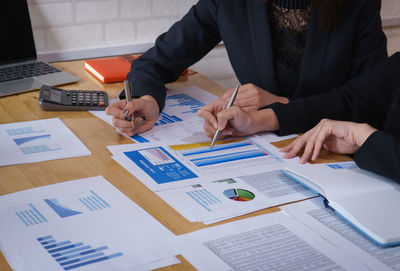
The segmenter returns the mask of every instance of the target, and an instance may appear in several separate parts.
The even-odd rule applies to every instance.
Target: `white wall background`
[[[183,16],[186,12],[198,0],[28,0],[38,54],[45,60],[54,61],[76,59],[132,53],[142,52],[151,46],[157,36],[168,29],[172,24]],[[202,60],[192,67],[228,89],[235,85],[237,81],[228,60],[223,46],[219,46]],[[390,53],[400,50],[400,0],[383,0],[382,15],[385,26],[384,30],[389,39],[388,49]]]

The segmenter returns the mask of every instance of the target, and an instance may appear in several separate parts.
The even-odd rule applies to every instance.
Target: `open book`
[[[349,169],[336,169],[327,165],[292,165],[288,168],[281,171],[290,177],[318,193],[326,199],[329,206],[344,219],[370,239],[381,246],[389,246],[400,245],[400,185],[394,181],[365,170],[360,169],[356,167]]]

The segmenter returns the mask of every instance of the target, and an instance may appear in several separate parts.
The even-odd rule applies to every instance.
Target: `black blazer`
[[[387,74],[392,77],[393,86],[396,90],[394,93],[393,106],[389,109],[384,128],[372,134],[355,154],[354,160],[360,168],[369,170],[400,182],[400,54],[398,53],[391,57],[387,65],[383,68],[375,75],[385,77],[388,79]],[[382,92],[391,92],[382,86]]]
[[[242,84],[252,83],[277,95],[281,95],[277,87],[268,13],[268,4],[258,0],[199,0],[182,19],[173,25],[168,31],[157,38],[155,45],[133,63],[128,78],[133,83],[133,96],[151,95],[156,98],[161,110],[164,105],[166,92],[164,84],[176,80],[184,69],[198,61],[219,43],[223,41],[236,76]],[[270,106],[276,113],[279,121],[281,134],[285,134],[304,131],[314,126],[327,112],[326,108],[337,109],[324,105],[341,104],[341,93],[333,89],[345,84],[348,80],[366,72],[387,57],[386,38],[382,30],[380,15],[381,0],[350,0],[334,29],[329,32],[320,29],[317,9],[312,10],[309,30],[301,66],[299,83],[288,105],[274,104]],[[338,114],[341,119],[351,119],[351,116]],[[318,94],[327,94],[321,98]]]

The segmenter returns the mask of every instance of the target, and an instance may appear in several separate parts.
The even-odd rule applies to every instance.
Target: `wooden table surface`
[[[132,141],[115,131],[113,127],[88,112],[70,112],[42,111],[38,104],[39,90],[16,95],[0,98],[0,124],[59,117],[87,147],[93,154],[88,156],[17,165],[13,166],[0,167],[0,195],[11,193],[50,184],[101,175],[170,230],[177,235],[208,227],[200,223],[191,223],[183,217],[116,162],[112,158],[106,146],[111,145],[132,143]],[[101,83],[84,70],[84,61],[73,61],[53,64],[81,78],[78,83],[63,86],[59,88],[72,89],[103,90],[107,92],[110,99],[116,98],[123,87],[122,83],[105,84]],[[183,88],[189,86],[197,86],[219,96],[224,93],[225,89],[199,73],[194,73],[181,78],[176,82],[167,85],[168,89]],[[163,270],[196,270],[183,257],[178,256],[183,263],[160,269]],[[247,217],[278,211],[278,207],[268,209],[218,223],[224,223]],[[11,270],[4,257],[0,254],[0,270]]]

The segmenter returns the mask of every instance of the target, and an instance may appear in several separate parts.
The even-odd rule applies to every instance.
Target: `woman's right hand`
[[[321,148],[323,148],[335,153],[342,154],[353,154],[360,148],[365,141],[377,129],[367,124],[363,124],[345,121],[337,121],[326,119],[322,119],[320,123],[310,130],[305,133],[290,144],[288,146],[281,148],[281,151],[287,153],[282,157],[290,159],[296,156],[304,147],[304,152],[300,159],[299,163],[305,164],[311,157],[312,161],[316,160],[320,152]]]
[[[198,111],[198,115],[205,120],[204,125],[204,129],[208,137],[212,138],[214,135],[217,129],[221,130],[220,137],[221,138],[228,136],[244,136],[263,131],[274,131],[279,129],[277,118],[273,110],[269,109],[248,112],[236,106],[233,106],[228,109],[222,110],[220,109],[226,106],[225,102],[221,103],[218,101],[205,106]]]

